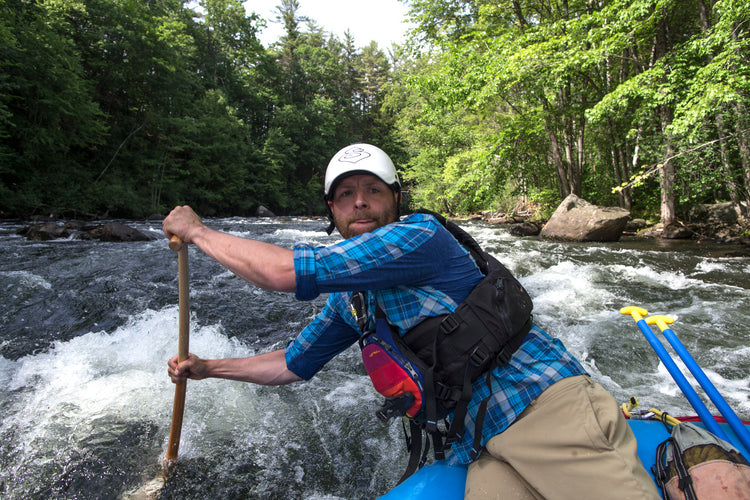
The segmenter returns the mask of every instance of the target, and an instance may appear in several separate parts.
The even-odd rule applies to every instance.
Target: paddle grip
[[[177,235],[173,235],[170,239],[168,244],[170,249],[174,251],[179,251],[182,247],[183,246],[183,242]]]

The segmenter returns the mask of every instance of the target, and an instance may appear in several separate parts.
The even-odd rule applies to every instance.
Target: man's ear
[[[332,210],[333,204],[334,203],[330,200],[327,200],[328,207]]]

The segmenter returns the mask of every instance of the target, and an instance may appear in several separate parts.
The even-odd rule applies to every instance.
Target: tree
[[[0,210],[8,214],[33,213],[64,209],[85,211],[91,208],[83,198],[79,187],[90,181],[89,172],[83,166],[90,151],[99,149],[106,140],[108,129],[99,106],[95,101],[93,87],[86,77],[81,58],[70,38],[72,29],[71,20],[83,12],[83,5],[70,2],[45,3],[4,0],[0,5],[0,33],[2,37],[0,59],[3,77],[0,81],[0,153],[2,160],[0,171]]]
[[[739,123],[744,115],[733,112],[747,108],[747,4],[740,0],[669,2],[615,0],[597,3],[578,1],[558,2],[514,0],[498,3],[446,0],[416,0],[410,12],[420,38],[439,64],[433,72],[413,79],[414,89],[421,97],[426,118],[474,124],[472,139],[445,158],[442,171],[462,172],[461,181],[473,180],[476,193],[491,179],[512,179],[521,192],[549,189],[551,172],[560,197],[572,192],[603,203],[609,203],[608,185],[626,186],[617,190],[621,206],[650,209],[650,193],[639,186],[640,196],[632,198],[633,179],[643,179],[645,174],[660,172],[661,219],[668,224],[689,206],[703,200],[728,196],[739,204],[745,192],[748,135]],[[709,175],[718,168],[723,176]],[[696,141],[707,145],[696,149]],[[696,164],[698,154],[704,164]]]

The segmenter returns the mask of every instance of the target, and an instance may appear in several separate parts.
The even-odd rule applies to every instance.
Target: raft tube
[[[449,500],[454,499],[463,499],[467,468],[452,456],[444,460],[440,460],[425,466],[379,499],[384,500],[433,500],[437,498]],[[645,467],[653,477],[652,468],[655,464],[657,446],[670,436],[664,424],[656,420],[628,420],[638,442],[638,455]],[[730,439],[731,443],[746,457],[750,457],[750,450],[744,448],[726,423],[720,423],[720,425]],[[699,426],[705,428],[703,422],[693,422]],[[750,430],[750,425],[745,425]]]

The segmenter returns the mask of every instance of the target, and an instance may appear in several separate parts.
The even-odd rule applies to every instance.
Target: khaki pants
[[[613,397],[602,387],[587,376],[577,376],[563,379],[547,389],[530,405],[508,429],[490,439],[479,458],[469,466],[465,495],[465,500],[495,499],[573,499],[577,500],[598,499],[660,499],[659,494],[653,481],[638,458],[636,440]]]

